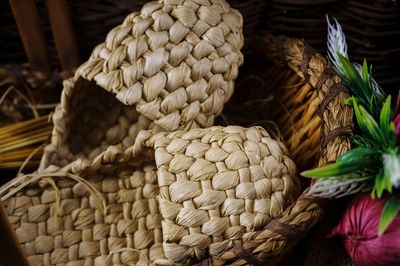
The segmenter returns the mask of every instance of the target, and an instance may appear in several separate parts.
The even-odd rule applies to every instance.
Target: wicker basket
[[[267,128],[277,129],[276,134],[284,139],[299,170],[305,170],[318,164],[322,165],[335,160],[338,155],[343,153],[349,149],[352,124],[352,110],[344,105],[343,100],[347,97],[347,93],[325,59],[318,54],[301,40],[269,36],[265,39],[248,43],[244,50],[246,62],[241,72],[233,98],[227,104],[218,122],[222,125],[233,123],[244,126],[263,125]],[[314,202],[310,199],[300,197],[296,204],[287,209],[280,219],[265,228],[270,228],[256,234],[252,239],[242,244],[242,248],[225,252],[221,257],[239,264],[245,261],[261,265],[266,262],[270,265],[279,264],[282,260],[287,259],[287,255],[296,243],[306,235],[308,230],[320,219],[323,213],[321,206],[328,206],[318,201]],[[296,253],[298,256],[290,260],[287,265],[303,265],[302,258],[305,254]],[[303,180],[303,185],[305,189],[309,184]],[[325,259],[318,258],[320,262],[328,263]],[[309,248],[305,247],[302,252],[307,253]],[[344,254],[339,252],[334,254]]]
[[[209,256],[216,256],[222,251],[231,248],[238,241],[267,224],[270,220],[278,217],[295,198],[299,191],[295,165],[287,155],[287,150],[283,144],[272,139],[264,129],[256,127],[248,128],[231,126],[226,128],[216,127],[156,134],[143,130],[138,136],[134,145],[126,149],[116,146],[111,146],[92,161],[78,160],[55,172],[50,169],[34,175],[18,178],[1,190],[11,223],[32,265],[51,265],[68,262],[78,264],[85,262],[94,265],[147,265],[151,264],[168,265],[195,263]]]
[[[151,0],[122,0],[118,1],[106,0],[65,0],[57,1],[31,0],[11,1],[2,1],[0,7],[4,14],[0,19],[2,27],[0,27],[0,42],[3,48],[0,52],[0,95],[4,94],[11,86],[16,88],[35,105],[47,106],[55,104],[59,99],[62,86],[62,80],[70,77],[82,61],[80,59],[87,59],[96,45],[104,40],[109,30],[121,23],[128,14],[139,11],[142,6]],[[263,0],[254,0],[244,1],[230,0],[230,4],[244,15],[243,31],[245,36],[251,35],[262,29],[267,3]],[[34,116],[29,108],[25,108],[27,102],[17,95],[9,94],[0,107],[0,125],[18,122],[33,118]],[[12,168],[17,168],[22,164],[20,160],[6,166]],[[42,115],[50,114],[51,108],[40,109]],[[30,165],[35,168],[39,165],[31,161]],[[20,65],[28,59],[29,64]],[[42,152],[40,150],[36,155],[41,156]]]
[[[170,123],[155,123],[160,117],[148,115],[143,109],[136,110],[128,105],[152,103],[144,98],[128,101],[114,76],[112,65],[118,62],[118,42],[114,38],[124,37],[119,28],[109,35],[105,44],[98,46],[89,60],[77,72],[74,78],[66,81],[61,104],[54,115],[55,129],[51,145],[47,147],[39,172],[30,176],[20,177],[3,186],[0,191],[6,204],[9,219],[33,264],[81,263],[116,264],[148,263],[163,258],[157,254],[169,253],[168,260],[157,261],[163,263],[191,259],[195,262],[201,259],[203,264],[278,264],[294,246],[323,215],[321,203],[301,196],[289,207],[291,193],[295,195],[296,188],[281,192],[292,185],[281,175],[289,173],[294,174],[289,162],[281,164],[277,179],[266,193],[270,208],[261,215],[250,207],[249,212],[254,219],[245,231],[235,228],[221,236],[221,232],[214,232],[213,238],[184,239],[187,229],[168,231],[161,221],[174,206],[160,207],[160,216],[156,197],[160,186],[160,198],[171,198],[183,190],[179,187],[170,190],[171,176],[161,170],[168,166],[168,170],[186,165],[189,169],[177,169],[187,174],[175,178],[179,181],[212,165],[219,171],[219,161],[199,166],[189,172],[193,160],[187,160],[187,143],[220,145],[226,140],[232,141],[231,154],[240,154],[250,140],[260,146],[260,138],[247,136],[247,130],[256,131],[255,135],[272,140],[262,129],[227,128],[223,129],[192,130],[187,133],[196,135],[185,140],[185,133],[160,133],[158,140],[146,141],[149,132],[137,136],[138,130],[152,128],[154,132],[210,125],[232,92],[230,85],[235,77],[235,69],[241,63],[240,54],[226,73],[228,85],[221,86],[225,96],[215,102],[216,106],[203,113],[195,113],[197,118]],[[281,134],[277,134],[286,144],[299,170],[333,161],[341,154],[349,149],[352,123],[352,112],[344,103],[347,94],[339,79],[333,72],[325,59],[300,40],[268,37],[259,41],[251,49],[257,59],[247,62],[248,68],[258,75],[255,86],[263,84],[265,89],[250,91],[246,84],[252,78],[243,78],[237,87],[246,87],[244,92],[239,90],[236,97],[228,107],[222,118],[241,117],[242,121],[233,121],[234,124],[248,124],[246,117],[236,115],[247,108],[251,109],[251,121],[260,124],[269,121],[276,123]],[[173,142],[177,155],[185,155],[183,163],[173,164],[168,146]],[[265,104],[254,102],[250,105],[239,105],[254,94],[265,103],[266,95],[272,99]],[[162,244],[163,240],[171,238],[184,246],[195,245],[188,249],[168,244],[167,251]],[[285,154],[285,149],[273,140],[267,150]],[[252,170],[243,170],[235,190],[244,183],[249,183],[245,173]],[[239,167],[244,159],[240,156],[230,162]],[[260,200],[252,197],[252,189],[245,190],[250,201]],[[253,157],[251,165],[260,165],[260,156]],[[206,179],[215,172],[206,172],[199,180]],[[203,250],[210,242],[218,244],[211,249]],[[92,123],[90,116],[98,118],[102,123]],[[206,157],[205,150],[193,156]],[[191,229],[189,234],[197,234],[198,228]],[[161,149],[167,151],[167,156],[157,152]],[[209,99],[216,99],[213,95],[206,94]],[[148,93],[159,89],[153,87]],[[137,221],[130,217],[141,217]],[[236,222],[233,217],[230,226]],[[222,228],[227,228],[224,220]],[[225,154],[218,153],[223,159]],[[195,217],[203,221],[200,215]]]
[[[73,78],[65,81],[60,104],[53,115],[54,125],[52,143],[46,148],[40,169],[48,168],[50,164],[61,167],[77,159],[93,159],[109,146],[120,143],[125,147],[132,146],[139,130],[149,129],[160,132],[211,126],[215,116],[221,112],[225,103],[233,93],[233,84],[238,74],[238,67],[244,62],[240,50],[243,45],[242,19],[239,13],[225,4],[211,6],[208,1],[200,9],[198,4],[189,7],[171,4],[167,0],[145,4],[140,13],[136,12],[129,15],[122,24],[114,28],[107,36],[106,41],[95,48],[90,58],[78,68]],[[201,18],[196,17],[197,8]]]
[[[397,69],[399,68],[400,56],[400,47],[392,40],[400,38],[400,8],[398,1],[386,0],[320,0],[316,1],[302,0],[273,0],[268,15],[266,22],[266,28],[271,32],[275,34],[283,34],[288,36],[304,38],[312,46],[320,51],[326,51],[326,39],[327,33],[326,18],[326,14],[336,17],[342,25],[345,32],[349,46],[349,53],[354,61],[361,62],[367,57],[368,62],[373,64],[373,68],[374,76],[381,85],[387,90],[391,92],[396,92],[400,80]]]
[[[54,175],[43,173],[34,177],[16,180],[1,189],[3,198],[9,198],[6,202],[9,218],[32,261],[36,263],[52,263],[73,260],[101,263],[127,264],[148,259],[153,260],[162,249],[162,236],[160,228],[154,226],[156,220],[160,222],[161,217],[157,212],[157,203],[151,199],[155,197],[156,175],[154,163],[137,168],[145,159],[151,157],[150,149],[136,160],[120,159],[129,154],[131,158],[146,146],[153,147],[165,147],[165,138],[159,138],[158,144],[142,141],[140,136],[136,144],[124,152],[112,146],[92,161],[79,160],[61,169]],[[276,115],[276,122],[300,171],[311,161],[322,164],[333,160],[348,149],[351,130],[352,112],[343,102],[347,95],[338,78],[333,74],[324,58],[317,54],[300,40],[269,37],[263,40],[261,50],[257,50],[257,45],[251,50],[257,54],[257,60],[247,62],[254,73],[261,73],[263,78],[268,78],[268,91],[261,90],[259,98],[272,93],[277,100],[269,102],[267,112],[263,111],[262,120],[265,121],[265,113],[270,113],[272,118]],[[202,263],[215,265],[228,264],[244,265],[248,263],[273,265],[279,263],[295,245],[322,216],[323,210],[317,202],[301,196],[297,201],[259,231],[246,233],[242,240],[235,240],[232,246],[228,245]],[[185,256],[192,255],[200,257],[208,255],[192,249],[187,253],[181,249],[172,249],[178,260]],[[107,214],[102,216],[101,196],[96,191],[104,192],[107,208]],[[131,214],[143,217],[136,223],[125,221]],[[158,157],[156,148],[156,159],[159,169],[163,164],[164,156]],[[133,247],[145,247],[151,243],[152,250],[139,251]],[[261,115],[258,105],[253,105],[253,115]],[[234,104],[229,104],[225,116],[232,114]],[[147,229],[155,231],[154,238],[146,237]],[[289,119],[283,115],[287,110],[296,115]],[[117,164],[110,164],[117,161],[122,162],[118,167],[117,175],[113,174]],[[183,134],[171,133],[170,138],[178,138]],[[69,178],[55,180],[54,176],[69,176]],[[134,243],[136,236],[147,241]],[[302,155],[310,156],[308,161],[302,161]],[[243,99],[238,82],[238,97]],[[75,172],[89,180],[78,179]],[[279,66],[283,63],[289,65],[291,69]],[[182,149],[178,141],[174,146],[178,149]],[[299,129],[305,125],[310,125],[304,130]],[[292,128],[291,133],[286,133],[288,128]],[[278,109],[283,112],[274,114]],[[265,56],[264,60],[260,60],[260,56]],[[144,208],[148,212],[140,213]],[[308,140],[307,145],[300,145]],[[245,82],[249,79],[245,78],[241,82]],[[164,175],[167,181],[169,175]],[[57,219],[63,221],[57,224]],[[53,216],[56,213],[62,216]],[[61,228],[56,226],[62,224]]]

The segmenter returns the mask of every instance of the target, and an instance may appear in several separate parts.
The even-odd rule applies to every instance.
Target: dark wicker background
[[[368,62],[373,64],[373,74],[382,87],[388,91],[393,92],[400,88],[400,47],[399,43],[400,39],[400,1],[396,0],[353,0],[349,1],[337,0],[273,0],[268,11],[268,17],[265,28],[275,34],[281,34],[291,36],[304,38],[310,45],[322,52],[326,52],[326,37],[327,31],[326,14],[336,17],[341,24],[346,35],[349,48],[349,54],[351,59],[358,62],[362,62],[364,58],[367,58]]]
[[[373,66],[374,76],[385,89],[392,92],[399,88],[400,80],[399,70],[400,66],[400,2],[396,0],[245,0],[228,0],[232,6],[240,10],[244,18],[244,30],[246,36],[254,34],[262,30],[266,30],[278,35],[284,35],[303,38],[315,48],[324,53],[326,49],[326,35],[327,31],[326,14],[336,17],[343,26],[349,46],[349,54],[354,61],[361,62],[365,57]],[[82,60],[86,59],[95,45],[103,41],[108,31],[122,21],[126,15],[133,11],[137,11],[147,0],[67,0],[71,13],[71,18],[75,29]],[[0,1],[0,9],[3,13],[0,17],[0,44],[2,48],[0,52],[0,63],[18,63],[27,62],[11,11],[7,1]],[[44,6],[43,0],[36,0],[43,26],[46,35],[53,64],[57,67],[57,56]]]
[[[140,10],[141,6],[150,1],[145,0],[67,0],[70,10],[72,21],[77,38],[78,44],[82,59],[85,60],[90,54],[93,48],[99,43],[103,42],[109,30],[121,23],[126,16],[131,12]],[[19,64],[27,61],[22,44],[8,1],[0,1],[0,10],[2,10],[2,16],[0,16],[0,47],[2,47],[0,54],[0,64]],[[252,0],[248,1],[238,0],[228,0],[232,6],[240,10],[245,17],[244,24],[244,30],[247,35],[254,34],[263,29],[267,13],[267,7],[268,1],[262,0]],[[48,44],[53,65],[58,68],[57,56],[45,7],[44,0],[36,0],[36,2]]]

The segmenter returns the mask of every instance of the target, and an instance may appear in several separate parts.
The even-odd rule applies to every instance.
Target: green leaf
[[[369,72],[368,68],[367,61],[368,60],[364,59],[362,69],[362,78],[364,82],[365,83],[369,83]]]
[[[397,136],[394,122],[392,120],[389,126],[389,138],[391,142],[392,146],[396,146]]]
[[[351,64],[350,60],[339,53],[338,56],[341,63],[343,67],[345,72],[344,72],[347,76],[348,79],[354,81],[358,79],[359,74],[352,63]]]
[[[381,128],[383,128],[388,127],[391,119],[392,114],[391,109],[391,95],[389,95],[386,99],[381,111],[380,118],[380,124]]]
[[[373,197],[374,199],[376,195],[379,199],[381,197],[383,193],[383,189],[384,183],[383,181],[384,177],[384,172],[383,167],[378,173],[375,179],[375,183],[373,191],[374,192]]]
[[[353,107],[357,122],[358,125],[362,131],[367,131],[367,128],[364,121],[363,117],[362,117],[360,109],[356,98],[354,96],[347,99],[346,103],[351,104]]]
[[[384,177],[384,189],[390,193],[392,193],[393,188],[393,184],[392,183],[389,175],[385,174]]]
[[[375,184],[373,192],[374,192],[373,197],[374,199],[375,195],[379,198],[381,198],[385,190],[389,192],[392,192],[392,184],[390,180],[390,177],[385,174],[384,168],[381,168],[377,175],[375,179]]]
[[[352,140],[355,145],[361,147],[367,147],[369,148],[374,147],[374,143],[369,139],[363,136],[359,135],[355,134],[357,135],[354,135]]]
[[[383,143],[385,142],[385,138],[378,124],[372,116],[368,112],[363,106],[360,106],[360,111],[366,126],[367,130],[365,133],[370,134],[371,137],[378,142]]]
[[[375,98],[376,98],[374,94],[372,94],[372,96],[370,98],[369,103],[368,110],[372,111],[374,110]]]
[[[395,143],[392,143],[391,139],[390,124],[392,119],[391,100],[391,96],[389,95],[386,99],[386,100],[382,108],[380,115],[380,127],[383,133],[385,138],[384,138],[389,145],[395,145]]]
[[[392,195],[390,199],[386,202],[380,217],[379,227],[378,231],[378,235],[381,236],[396,217],[400,210],[400,199],[394,195]]]
[[[373,140],[379,145],[380,144],[385,143],[385,140],[381,131],[376,121],[375,120],[368,112],[365,108],[357,103],[357,98],[356,100],[353,96],[352,98],[353,98],[351,102],[352,102],[357,122],[362,132],[368,136]]]
[[[357,97],[364,101],[369,98],[368,95],[368,87],[366,87],[359,73],[354,66],[349,60],[349,59],[345,57],[340,54],[338,54],[339,59],[343,67],[345,77],[343,77],[348,86]]]
[[[371,159],[379,154],[377,151],[371,148],[365,147],[358,147],[349,151],[342,155],[337,159],[337,163],[345,163],[356,162],[367,159]]]
[[[376,187],[374,186],[370,194],[370,197],[373,199],[375,199],[376,191]]]
[[[336,176],[348,174],[356,170],[360,170],[364,168],[368,168],[375,164],[376,163],[376,159],[366,159],[364,160],[358,161],[354,161],[352,160],[348,162],[338,162],[314,169],[302,172],[301,175],[305,177],[318,178],[320,178]]]

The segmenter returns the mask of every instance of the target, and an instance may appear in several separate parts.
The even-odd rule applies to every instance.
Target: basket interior
[[[62,132],[65,144],[72,158],[93,159],[109,146],[121,143],[124,148],[132,146],[138,132],[149,125],[152,122],[136,111],[135,106],[131,106],[125,105],[116,99],[114,95],[100,87],[94,82],[79,78],[76,83],[69,104],[69,110],[66,128],[67,132]]]

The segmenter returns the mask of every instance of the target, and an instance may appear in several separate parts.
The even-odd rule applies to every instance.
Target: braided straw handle
[[[340,79],[331,68],[326,59],[314,51],[302,41],[297,39],[285,39],[268,36],[263,42],[266,46],[267,56],[278,62],[283,62],[287,65],[299,76],[309,83],[318,93],[320,107],[317,111],[322,120],[321,138],[320,142],[321,148],[318,164],[321,166],[333,161],[339,156],[350,149],[350,141],[352,133],[352,110],[344,102],[348,94]],[[324,210],[321,206],[321,202],[306,197],[307,189],[294,204],[285,210],[279,218],[270,222],[263,230],[250,234],[241,241],[236,242],[236,246],[208,260],[202,262],[207,265],[218,265],[227,264],[242,265],[246,264],[261,265],[275,265],[279,263],[301,238],[306,236],[308,230],[312,228],[323,216]]]

